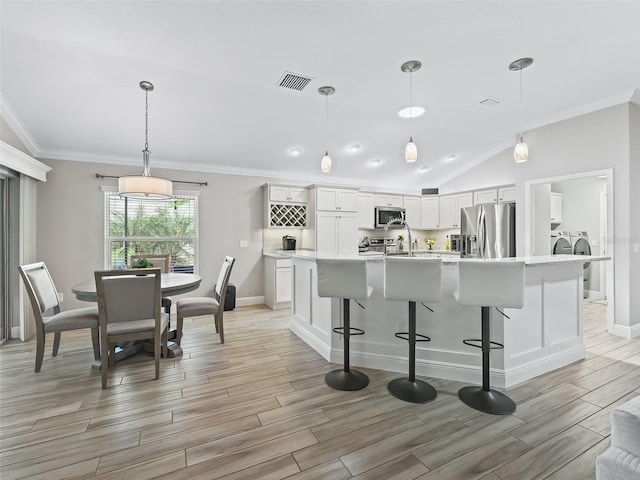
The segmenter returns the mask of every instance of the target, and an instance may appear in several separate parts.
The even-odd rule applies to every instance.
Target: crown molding
[[[20,120],[2,93],[0,91],[0,117],[1,115],[27,149],[32,156],[38,157],[40,149],[37,143]]]
[[[0,165],[7,167],[13,170],[29,176],[39,181],[46,182],[46,175],[51,169],[51,168],[8,144],[0,140]]]

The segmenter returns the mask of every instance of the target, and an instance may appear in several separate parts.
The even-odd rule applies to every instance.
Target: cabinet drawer
[[[276,268],[292,267],[291,266],[292,263],[290,258],[286,258],[288,259],[276,259]]]

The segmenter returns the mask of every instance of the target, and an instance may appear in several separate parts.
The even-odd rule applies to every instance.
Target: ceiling
[[[144,79],[156,87],[149,95],[149,144],[152,172],[154,168],[276,176],[306,182],[343,183],[419,193],[421,187],[438,186],[474,165],[514,145],[516,133],[630,100],[640,81],[640,1],[189,1],[1,1],[1,114],[37,158],[77,160],[141,166],[144,143],[144,93],[137,84]],[[411,120],[398,117],[397,110],[409,104],[409,75],[400,70],[402,62],[419,59],[423,67],[413,74],[413,103],[427,108],[425,115]],[[313,78],[301,92],[277,86],[285,71]],[[520,108],[520,73],[508,71],[510,61],[531,56],[535,63],[523,72],[523,104]],[[418,146],[418,162],[411,164],[404,162],[404,148],[411,133]],[[328,100],[329,121],[326,129],[325,100],[317,89],[328,84],[337,90]],[[326,148],[333,158],[333,172],[322,175],[319,164]],[[489,96],[504,102],[489,108],[478,103]],[[535,145],[530,145],[530,162],[535,161]],[[288,153],[296,147],[302,151],[297,157]]]

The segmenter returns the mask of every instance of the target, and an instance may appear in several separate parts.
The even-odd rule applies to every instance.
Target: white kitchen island
[[[525,304],[523,309],[505,309],[506,319],[493,308],[492,313],[492,340],[504,344],[504,350],[492,350],[491,367],[491,384],[500,387],[508,387],[584,358],[583,327],[583,264],[587,261],[602,261],[611,258],[600,256],[555,255],[504,259],[504,261],[524,260],[526,265],[525,276]],[[477,384],[481,379],[481,351],[462,343],[464,338],[480,338],[480,307],[459,306],[452,295],[457,288],[457,263],[466,259],[443,258],[443,297],[441,303],[429,304],[434,313],[417,304],[417,332],[429,336],[432,341],[416,344],[416,374]],[[374,288],[371,298],[361,302],[365,309],[351,301],[351,326],[365,330],[365,335],[351,338],[350,356],[352,365],[405,373],[408,367],[406,342],[395,337],[394,333],[408,331],[408,302],[389,301],[383,298],[383,257],[368,256],[368,284]],[[317,294],[315,252],[296,252],[292,257],[292,307],[290,329],[330,362],[342,364],[342,337],[333,333],[332,328],[340,326],[342,302],[335,299],[320,298]]]

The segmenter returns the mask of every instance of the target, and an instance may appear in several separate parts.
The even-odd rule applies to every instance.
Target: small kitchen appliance
[[[286,235],[282,237],[282,246],[283,250],[296,250],[296,237],[291,235]]]

